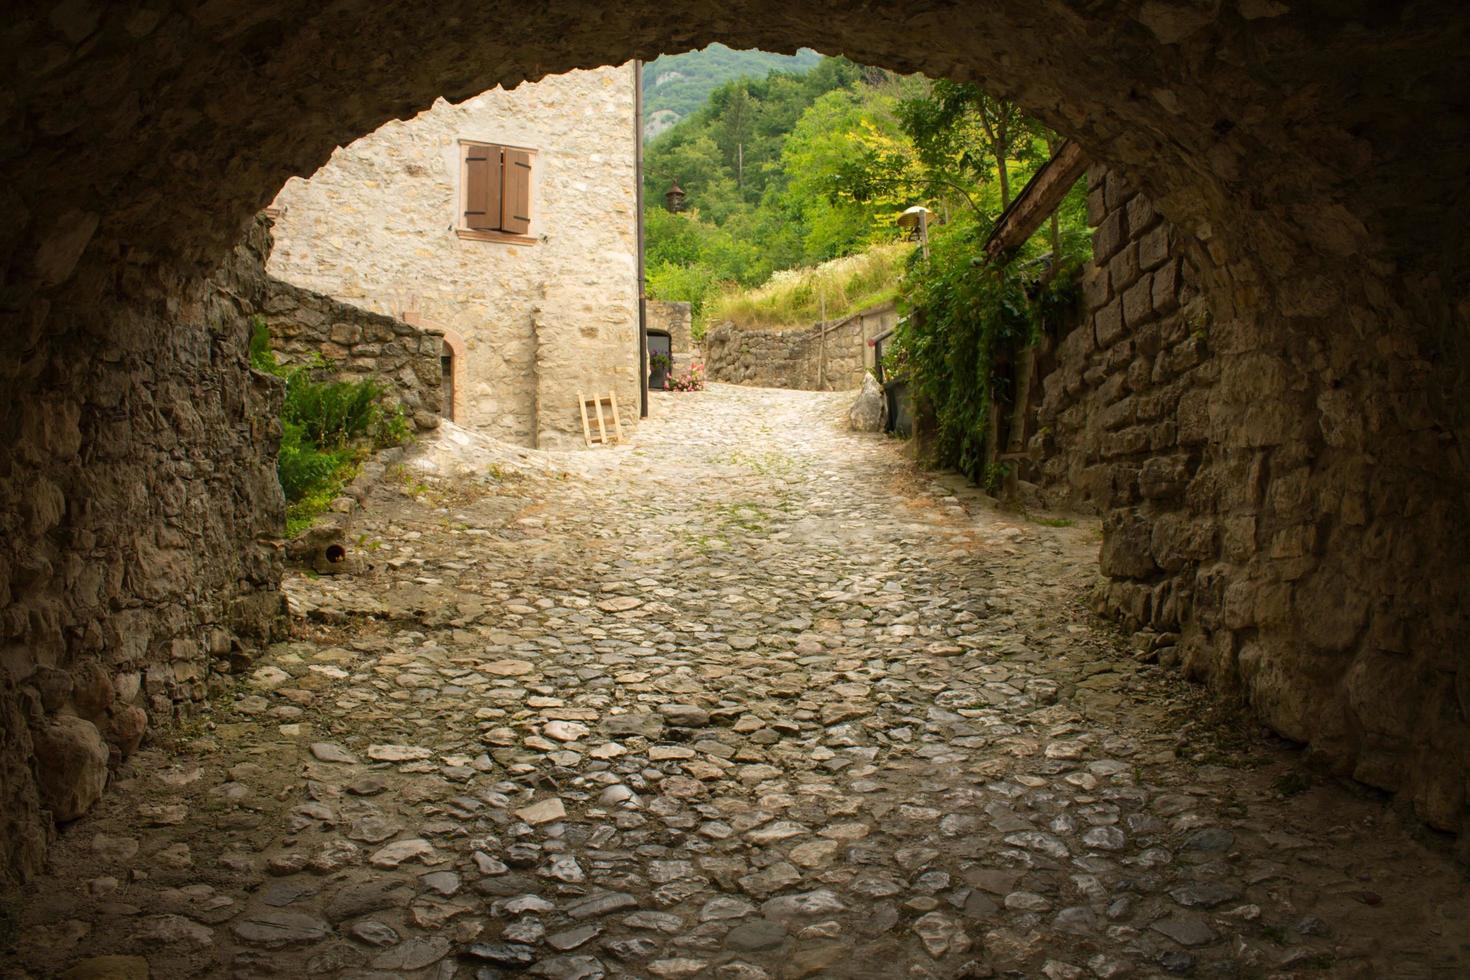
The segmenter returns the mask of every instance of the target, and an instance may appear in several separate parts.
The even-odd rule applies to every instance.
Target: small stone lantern
[[[668,190],[665,194],[666,202],[666,209],[671,213],[680,213],[683,209],[686,195],[684,190],[680,187],[675,179]]]

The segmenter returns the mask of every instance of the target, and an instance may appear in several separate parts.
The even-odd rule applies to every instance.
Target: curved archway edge
[[[127,741],[132,707],[160,721],[203,701],[217,665],[243,662],[279,621],[278,563],[269,541],[281,522],[269,413],[278,391],[248,370],[245,321],[260,301],[249,272],[259,250],[241,231],[288,177],[312,172],[340,144],[447,96],[711,42],[788,51],[801,44],[888,67],[981,82],[1047,121],[1146,191],[1174,227],[1209,303],[1207,331],[1219,364],[1181,526],[1110,515],[1109,535],[1190,537],[1184,665],[1359,778],[1404,793],[1434,827],[1464,829],[1470,760],[1470,578],[1458,557],[1470,549],[1465,392],[1470,364],[1470,190],[1463,178],[1469,153],[1470,11],[1446,0],[1399,8],[1344,3],[1336,12],[1269,0],[1122,3],[809,0],[650,3],[352,2],[329,7],[226,0],[198,7],[72,4],[13,17],[0,44],[14,69],[0,113],[5,281],[0,367],[5,382],[7,539],[0,557],[0,621],[6,653],[0,711],[44,727],[48,708],[30,695],[39,672],[109,679],[98,731]],[[21,726],[0,753],[0,867],[33,868],[44,846],[35,784],[25,773],[35,746]],[[1126,601],[1146,621],[1156,600]]]

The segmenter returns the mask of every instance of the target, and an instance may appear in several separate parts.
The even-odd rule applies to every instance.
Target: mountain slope
[[[795,55],[784,55],[752,50],[733,50],[717,42],[702,50],[662,56],[644,65],[642,80],[645,104],[645,139],[650,139],[702,106],[709,94],[725,82],[742,77],[763,77],[774,69],[802,73],[821,61],[821,55],[804,48]]]

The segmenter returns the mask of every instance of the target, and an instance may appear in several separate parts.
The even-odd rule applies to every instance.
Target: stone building
[[[455,105],[441,99],[414,118],[389,124],[337,151],[313,177],[288,181],[275,200],[275,245],[267,270],[278,278],[443,334],[443,414],[458,423],[522,445],[565,449],[583,445],[577,395],[616,393],[625,427],[637,422],[639,404],[636,191],[636,72],[624,66],[566,73],[507,91],[497,88]]]

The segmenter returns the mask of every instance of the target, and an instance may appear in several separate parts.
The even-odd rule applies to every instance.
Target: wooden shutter
[[[522,150],[506,148],[504,152],[504,191],[502,198],[500,229],[506,233],[524,235],[529,232],[531,213],[531,154]]]
[[[464,227],[476,230],[496,230],[500,228],[502,185],[501,148],[479,145],[465,145],[465,184]]]

